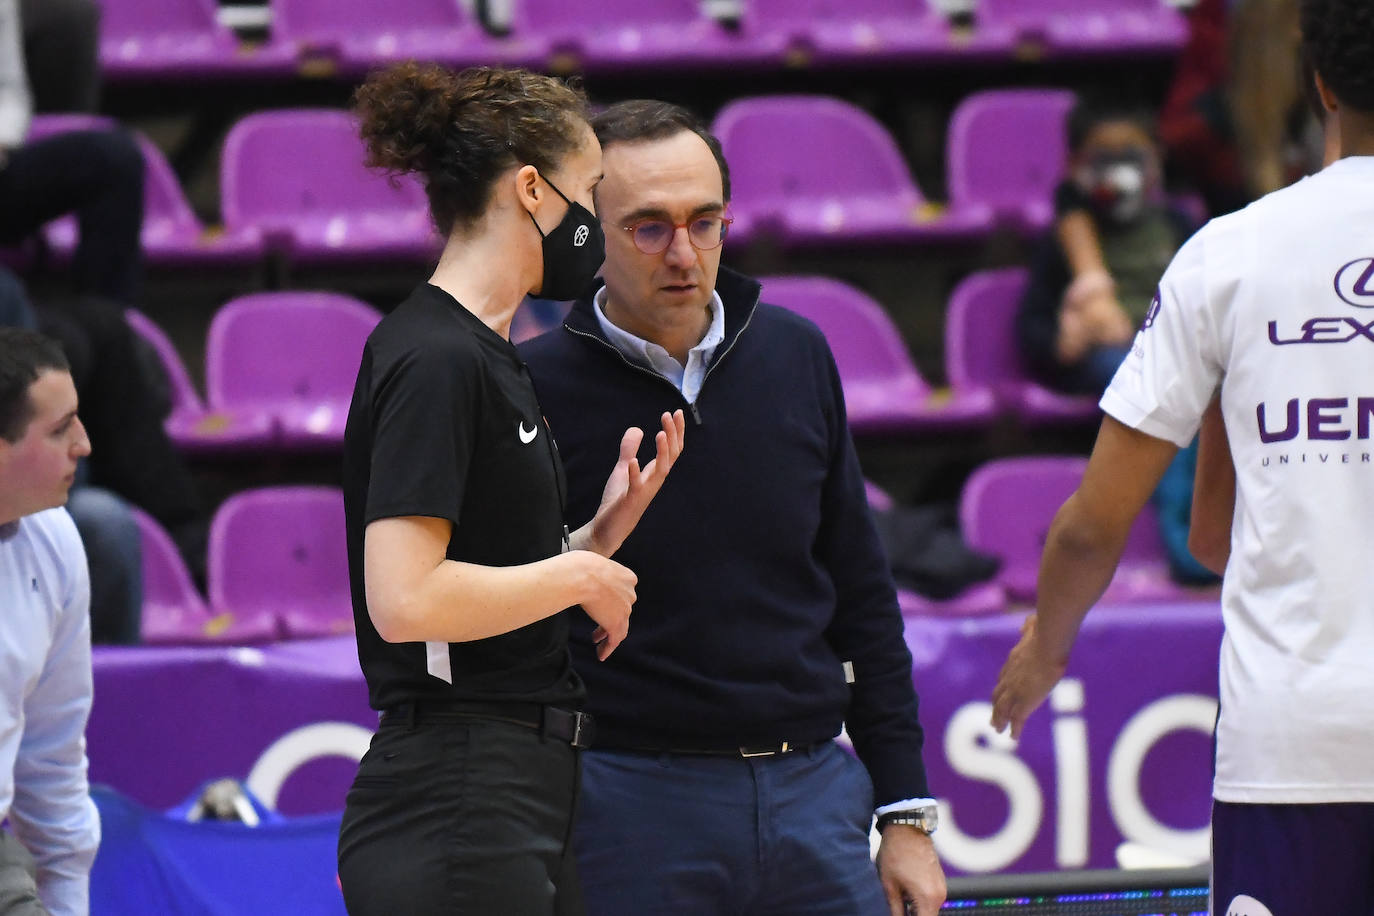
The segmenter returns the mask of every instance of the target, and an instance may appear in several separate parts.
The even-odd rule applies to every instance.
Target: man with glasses
[[[895,590],[869,514],[833,357],[817,327],[784,309],[759,303],[760,283],[719,266],[728,226],[729,173],[718,142],[688,111],[661,102],[618,103],[592,121],[604,151],[596,208],[608,238],[603,287],[575,305],[565,325],[522,348],[568,473],[568,522],[592,517],[601,498],[609,429],[621,429],[681,407],[690,414],[692,443],[619,555],[639,576],[632,632],[609,661],[597,664],[590,627],[573,626],[571,645],[599,729],[593,751],[586,752],[576,846],[589,912],[600,914],[778,914],[782,916],[934,916],[945,896],[944,878],[930,838],[936,817],[921,758],[922,732]],[[877,871],[870,860],[869,829],[876,812],[883,835]],[[834,744],[845,723],[860,760]]]

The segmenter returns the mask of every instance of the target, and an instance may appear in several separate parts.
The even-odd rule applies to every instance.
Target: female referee
[[[345,434],[344,481],[350,571],[360,663],[381,722],[347,797],[339,844],[339,874],[347,908],[353,914],[568,914],[582,911],[569,838],[579,776],[578,750],[590,740],[590,722],[578,711],[583,685],[570,666],[564,609],[578,604],[597,622],[603,661],[626,636],[636,577],[609,558],[638,521],[683,447],[684,418],[663,414],[655,459],[641,470],[635,458],[643,432],[627,430],[597,518],[569,536],[562,517],[562,466],[531,381],[508,338],[511,319],[526,293],[562,300],[580,295],[603,261],[604,235],[591,209],[602,158],[579,92],[549,78],[522,71],[479,68],[456,74],[439,67],[407,64],[371,76],[354,97],[371,166],[422,177],[436,227],[448,240],[433,275],[378,325],[365,346]]]

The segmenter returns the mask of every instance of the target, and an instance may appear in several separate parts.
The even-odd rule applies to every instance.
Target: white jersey
[[[1353,157],[1206,226],[1182,248],[1165,274],[1156,302],[1102,402],[1105,411],[1126,425],[1183,446],[1190,442],[1217,386],[1237,473],[1237,498],[1222,600],[1226,631],[1220,659],[1220,713],[1214,796],[1221,801],[1260,803],[1374,802],[1374,454],[1374,157]]]

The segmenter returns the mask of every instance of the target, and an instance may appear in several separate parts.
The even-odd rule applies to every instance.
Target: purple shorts
[[[1374,803],[1290,804],[1242,804],[1214,801],[1212,820],[1212,913],[1216,916],[1374,916]]]

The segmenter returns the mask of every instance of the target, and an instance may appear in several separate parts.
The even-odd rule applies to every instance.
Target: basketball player
[[[1325,109],[1337,115],[1341,158],[1319,174],[1209,224],[1182,248],[1161,282],[1157,301],[1102,403],[1107,415],[1082,483],[1055,518],[1042,563],[1039,605],[1004,667],[994,694],[993,726],[1019,736],[1027,718],[1065,671],[1078,626],[1111,578],[1132,523],[1176,449],[1189,441],[1222,379],[1221,410],[1237,471],[1235,538],[1225,581],[1213,826],[1214,912],[1246,916],[1374,913],[1374,705],[1374,599],[1366,549],[1374,507],[1374,359],[1374,125],[1374,6],[1365,0],[1302,0],[1303,41]]]

